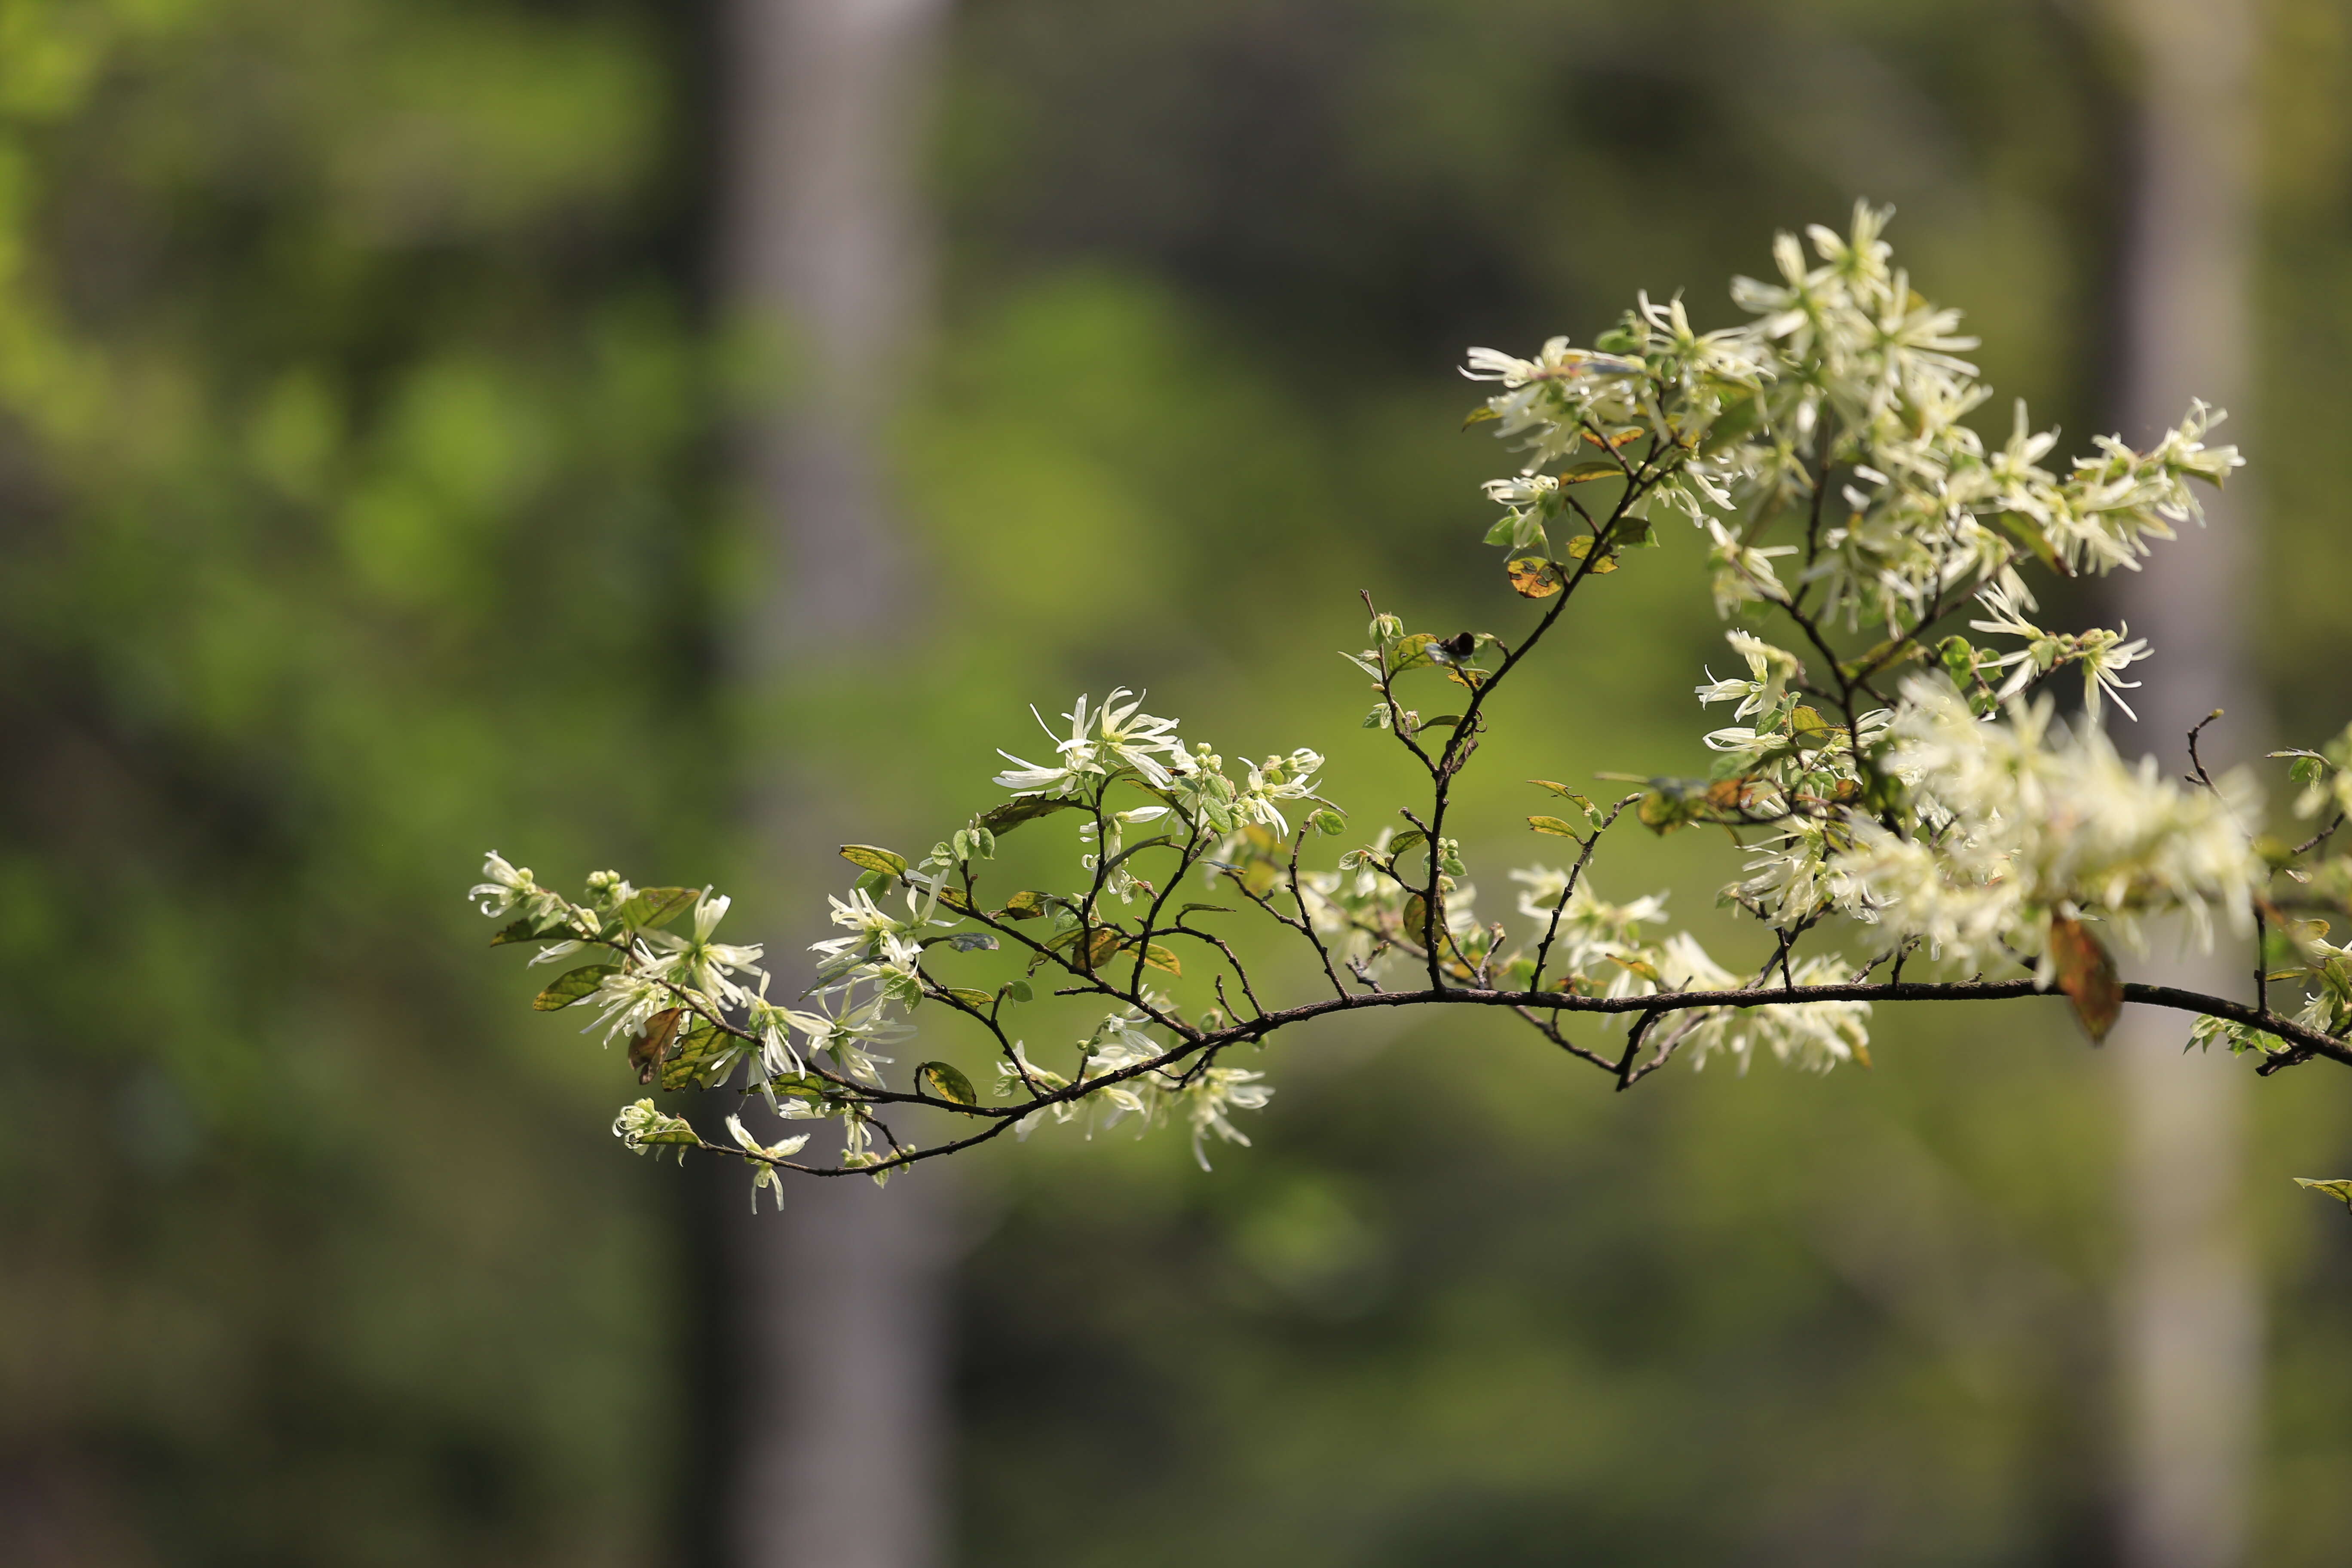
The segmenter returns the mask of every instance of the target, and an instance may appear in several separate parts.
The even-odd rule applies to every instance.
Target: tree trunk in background
[[[763,579],[748,611],[737,668],[756,700],[818,690],[887,632],[897,549],[881,446],[898,380],[929,315],[929,247],[918,173],[945,0],[724,0],[720,40],[725,134],[720,255],[731,320],[784,365],[786,384],[747,429],[740,454],[761,534]],[[884,1194],[864,1180],[791,1183],[786,1212],[750,1220],[739,1184],[729,1184],[730,1315],[735,1325],[737,1425],[727,1492],[726,1549],[735,1568],[929,1568],[942,1560],[947,1233],[937,1179],[903,1181]],[[849,806],[780,752],[761,757],[751,807],[757,876],[763,889],[806,909],[843,869],[830,853]],[[766,914],[780,989],[796,989],[814,927]]]
[[[2239,1199],[2250,1071],[2234,1058],[2182,1057],[2187,1026],[2178,1015],[2128,1008],[2109,1046],[2121,1083],[2125,1126],[2122,1196],[2128,1249],[2119,1309],[2125,1470],[2121,1538],[2126,1568],[2228,1568],[2246,1561],[2251,1483],[2259,1438],[2262,1326],[2257,1264]],[[2251,388],[2253,120],[2251,94],[2255,26],[2251,0],[2114,0],[2139,67],[2137,181],[2123,258],[2122,418],[2126,438],[2144,444],[2200,395],[2243,418]],[[2158,550],[2146,570],[2110,580],[2116,611],[2154,649],[2135,739],[2171,773],[2186,771],[2185,731],[2217,707],[2228,710],[2201,747],[2210,764],[2245,760],[2265,738],[2266,721],[2242,626],[2251,561],[2251,510],[2241,481],[2210,508],[2210,524]],[[2177,958],[2168,937],[2151,953],[2170,983],[2252,999],[2252,978],[2239,945]],[[2244,439],[2235,419],[2217,440]]]

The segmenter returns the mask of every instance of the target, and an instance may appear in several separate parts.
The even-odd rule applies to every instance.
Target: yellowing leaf
[[[2057,967],[2059,986],[2071,1000],[2079,1021],[2094,1043],[2103,1042],[2119,1016],[2124,993],[2113,958],[2096,936],[2078,920],[2061,916],[2053,920],[2049,941],[2049,952]]]
[[[944,995],[966,1006],[985,1013],[994,1002],[994,994],[986,990],[966,987],[944,987]]]
[[[1003,908],[1000,912],[1004,918],[1018,921],[1038,918],[1046,913],[1045,894],[1034,890],[1022,890],[1008,898]]]
[[[870,846],[850,845],[839,848],[840,857],[864,869],[892,877],[903,875],[908,868],[908,860],[894,852]]]
[[[1609,478],[1622,477],[1623,469],[1615,459],[1595,458],[1574,464],[1559,475],[1561,484],[1576,484]]]
[[[1564,784],[1556,781],[1531,778],[1528,782],[1574,804],[1582,811],[1591,814],[1593,809],[1591,801],[1582,794],[1571,790]]]
[[[1522,596],[1537,599],[1548,598],[1559,593],[1562,586],[1562,579],[1558,568],[1549,561],[1538,556],[1526,556],[1510,560],[1507,569],[1511,586]]]
[[[2346,1202],[2348,1210],[2352,1210],[2352,1179],[2324,1179],[2293,1178],[2298,1185]]]
[[[1462,428],[1465,430],[1477,424],[1499,420],[1501,416],[1490,406],[1481,405],[1471,411],[1465,418]]]
[[[1529,816],[1527,819],[1530,826],[1538,833],[1574,838],[1579,837],[1577,830],[1567,822],[1558,817],[1547,816]]]
[[[1567,553],[1571,560],[1583,561],[1591,554],[1595,538],[1591,535],[1580,535],[1568,542]],[[1605,553],[1592,561],[1587,570],[1592,575],[1605,574],[1618,569],[1618,563],[1612,554]]]
[[[971,1106],[979,1104],[978,1097],[968,1077],[953,1065],[941,1061],[928,1061],[918,1065],[914,1074],[919,1087],[939,1099],[959,1105]]]
[[[1148,966],[1160,970],[1172,976],[1181,977],[1182,972],[1180,961],[1171,950],[1158,943],[1152,943],[1146,946],[1145,962]]]

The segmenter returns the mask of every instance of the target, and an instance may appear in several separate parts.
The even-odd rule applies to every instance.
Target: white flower
[[[1694,689],[1703,706],[1730,700],[1740,703],[1733,717],[1743,718],[1777,708],[1790,681],[1804,679],[1804,668],[1796,656],[1740,629],[1727,631],[1727,640],[1748,666],[1750,680],[1716,679],[1708,670],[1709,683]]]
[[[1198,1071],[1178,1097],[1192,1126],[1192,1148],[1195,1160],[1203,1171],[1212,1169],[1205,1152],[1205,1138],[1213,1132],[1223,1141],[1249,1147],[1250,1139],[1227,1119],[1228,1111],[1262,1110],[1275,1090],[1262,1082],[1263,1072],[1213,1066]]]
[[[640,1034],[654,1015],[677,1005],[673,992],[657,979],[642,973],[620,972],[605,976],[589,998],[590,1005],[602,1009],[595,1020],[581,1032],[603,1026],[608,1047],[614,1038]]]
[[[541,925],[567,910],[562,897],[539,886],[530,869],[515,867],[493,849],[487,856],[483,872],[486,880],[470,888],[467,896],[486,917],[503,918],[519,910],[523,917]]]
[[[2010,707],[2006,721],[1978,721],[1948,681],[1917,675],[1906,681],[1894,725],[1893,766],[1918,801],[1923,837],[1901,838],[1871,818],[1856,816],[1846,825],[1853,845],[1831,856],[1829,865],[1863,887],[1891,934],[1921,938],[1960,964],[1999,963],[2006,952],[2042,954],[2050,921],[2057,914],[2101,919],[2126,945],[2138,945],[2141,918],[2157,912],[2181,911],[2200,941],[2210,943],[2216,915],[2237,931],[2251,929],[2250,900],[2262,871],[2246,825],[2255,802],[2250,784],[2239,773],[2223,778],[2218,790],[2188,787],[2163,773],[2153,758],[2126,763],[2104,732],[2091,723],[2053,731],[2048,700]]]
[[[663,931],[646,931],[640,940],[649,952],[645,973],[727,1002],[740,1003],[748,994],[731,976],[738,973],[761,974],[757,966],[763,951],[760,944],[740,945],[713,942],[712,936],[718,923],[731,905],[730,897],[714,897],[707,888],[695,905],[691,937]]]
[[[1715,570],[1713,594],[1718,615],[1727,616],[1742,604],[1759,599],[1783,604],[1789,598],[1770,563],[1772,559],[1797,553],[1795,546],[1752,547],[1742,543],[1711,518],[1705,522],[1712,542],[1708,558]]]
[[[753,1167],[751,1198],[752,1212],[757,1213],[759,1194],[764,1188],[773,1190],[777,1205],[780,1210],[784,1200],[780,1168],[770,1162],[788,1159],[801,1151],[810,1140],[807,1134],[786,1139],[773,1145],[762,1145],[750,1132],[739,1116],[730,1114],[727,1119],[727,1126],[740,1146],[754,1158],[746,1161]]]
[[[1089,699],[1082,694],[1072,710],[1063,716],[1071,727],[1070,738],[1055,742],[1062,761],[1058,765],[1042,766],[1002,750],[998,753],[1017,766],[994,777],[999,786],[1031,795],[1069,795],[1087,777],[1107,775],[1106,758],[1113,766],[1129,768],[1156,785],[1167,785],[1171,777],[1161,758],[1182,755],[1181,743],[1172,735],[1177,721],[1141,713],[1140,698],[1123,688],[1113,690],[1100,709],[1089,709]]]

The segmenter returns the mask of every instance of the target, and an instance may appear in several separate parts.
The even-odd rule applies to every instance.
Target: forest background
[[[649,1563],[712,1562],[725,1349],[713,1343],[717,1185],[621,1155],[603,1125],[634,1085],[569,1027],[527,1017],[457,893],[488,846],[567,879],[611,862],[644,881],[740,884],[742,769],[776,734],[866,813],[875,842],[926,840],[984,796],[992,748],[1077,690],[1139,684],[1234,755],[1315,744],[1347,804],[1375,813],[1396,784],[1336,648],[1358,637],[1360,587],[1436,626],[1492,624],[1517,605],[1475,546],[1492,444],[1462,433],[1461,349],[1594,332],[1639,289],[1685,289],[1703,326],[1775,229],[1892,200],[1898,247],[1928,293],[1969,309],[1989,379],[2079,437],[2109,426],[2130,63],[2084,7],[2030,0],[1594,1],[1225,0],[1173,8],[972,0],[953,17],[927,171],[940,256],[930,342],[888,444],[911,548],[893,633],[779,707],[730,697],[719,630],[740,611],[747,536],[724,434],[777,366],[712,327],[713,27],[703,8],[636,0],[7,0],[0,16],[0,700],[9,752],[0,854],[0,1530],[28,1563]],[[1452,1016],[1286,1047],[1274,1105],[1205,1177],[1176,1140],[1039,1140],[971,1162],[959,1197],[953,1538],[970,1563],[2077,1563],[2108,1559],[2116,1460],[2108,1301],[2118,1257],[2114,1082],[2057,1011],[1905,1016],[1867,1072],[1673,1075],[1625,1100],[1592,1092],[1522,1040]],[[2352,24],[2331,0],[2272,0],[2262,34],[2258,395],[2243,414],[2263,536],[2253,624],[2280,733],[2310,742],[2352,717],[2343,498],[2352,491]],[[2245,1224],[2261,1242],[2270,1321],[2256,1561],[2332,1564],[2352,1534],[2352,1229],[2284,1177],[2344,1173],[2352,1088],[2307,1069],[2259,1089]],[[1727,655],[1673,542],[1604,584],[1530,721],[1490,742],[1472,834],[1519,858],[1517,777],[1696,767],[1698,668]],[[1721,849],[1688,834],[1642,850],[1683,915],[1705,925]],[[1412,1064],[1434,1052],[1477,1087],[1437,1099]]]

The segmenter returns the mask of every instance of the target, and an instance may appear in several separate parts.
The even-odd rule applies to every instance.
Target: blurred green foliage
[[[661,1563],[703,1479],[689,1426],[696,1188],[610,1147],[620,1066],[517,1003],[455,894],[487,845],[566,878],[611,863],[648,882],[724,881],[737,715],[715,693],[718,584],[735,575],[698,281],[709,225],[702,8],[621,0],[0,0],[0,702],[13,740],[0,866],[1,1090],[16,1111],[0,1165],[0,1510],[39,1563]],[[894,437],[921,560],[907,647],[782,716],[880,838],[929,837],[968,810],[1032,702],[1132,683],[1235,755],[1313,743],[1360,821],[1410,797],[1336,648],[1360,640],[1359,588],[1437,630],[1525,616],[1478,538],[1496,447],[1461,433],[1460,349],[1595,331],[1640,288],[1686,288],[1702,322],[1774,228],[1885,198],[1924,288],[1970,310],[1990,376],[2081,437],[2099,426],[2129,70],[2085,8],[2015,0],[1549,5],[1528,0],[1212,0],[1180,7],[971,0],[952,37],[939,151],[947,343]],[[2064,1026],[1960,1013],[1888,1026],[1870,1073],[1667,1076],[1622,1100],[1597,1094],[1519,1038],[1452,1020],[1285,1047],[1275,1104],[1203,1178],[1177,1141],[1039,1139],[972,1163],[985,1236],[964,1272],[961,1537],[974,1563],[2052,1563],[2098,1558],[2115,1441],[2105,1378],[2113,1231],[2108,1080]],[[2268,531],[2266,632],[2290,733],[2333,730],[2352,693],[2284,653],[2349,640],[2336,500],[2347,486],[2352,36],[2327,0],[2275,0],[2265,76],[2265,376],[2249,441]],[[1527,858],[1522,778],[1696,766],[1698,667],[1724,655],[1690,556],[1673,541],[1621,572],[1483,750],[1465,800],[1474,876]],[[2352,1240],[2276,1178],[2340,1163],[2352,1091],[2312,1069],[2265,1083],[2252,1209],[2273,1269],[2273,1383],[2261,1561],[2332,1563],[2352,1528],[2336,1478],[2352,1453]],[[1619,850],[1605,891],[1666,886],[1702,931],[1725,847],[1692,834]],[[1476,1095],[1433,1104],[1412,1070],[1431,1051],[1485,1063]]]
[[[643,1562],[670,1507],[683,1248],[669,1193],[609,1148],[606,1064],[570,1037],[497,1026],[477,922],[455,897],[485,845],[558,863],[635,852],[706,876],[705,636],[697,620],[709,401],[688,313],[694,223],[685,40],[662,8],[64,0],[0,5],[0,704],[10,737],[0,980],[13,997],[0,1079],[16,1130],[0,1149],[0,1514],[23,1562]]]

